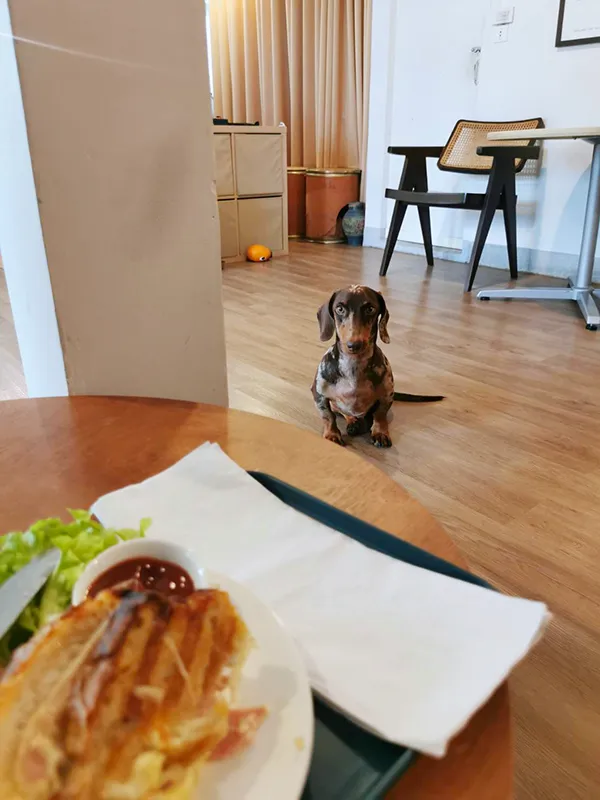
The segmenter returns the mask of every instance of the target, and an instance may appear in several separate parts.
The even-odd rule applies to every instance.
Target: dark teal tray
[[[382,740],[366,732],[315,697],[315,736],[313,758],[302,800],[380,800],[417,758],[417,753]],[[360,542],[367,547],[419,567],[487,588],[489,584],[482,579],[382,530],[361,521],[265,473],[252,471],[248,473],[269,491],[285,503],[304,514]]]

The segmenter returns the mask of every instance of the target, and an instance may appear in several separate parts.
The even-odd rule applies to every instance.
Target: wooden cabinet
[[[238,199],[239,242],[240,250],[243,254],[249,246],[255,243],[259,243],[268,247],[275,253],[281,253],[284,249],[283,210],[283,200],[282,196]]]
[[[213,135],[216,170],[216,184],[221,232],[221,258],[227,262],[244,260],[247,247],[252,244],[263,244],[270,248],[275,256],[288,253],[287,182],[287,132],[285,127],[235,126],[215,126]]]
[[[282,157],[282,149],[285,145],[285,140],[280,134],[234,134],[236,160],[237,196],[276,195],[282,195],[284,191],[284,174],[286,170],[285,161]]]
[[[221,247],[221,259],[233,258],[239,254],[238,215],[237,204],[235,200],[223,200],[218,203],[220,227]]]
[[[234,173],[232,147],[232,137],[227,134],[215,134],[213,138],[214,142],[214,146],[216,167],[216,188],[218,197],[233,197],[235,193]]]

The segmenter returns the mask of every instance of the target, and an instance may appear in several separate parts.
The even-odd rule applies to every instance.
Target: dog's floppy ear
[[[387,328],[387,324],[390,316],[383,296],[381,293],[377,292],[379,299],[379,332],[381,339],[384,343],[389,343],[390,339]]]
[[[317,317],[320,329],[320,341],[327,341],[333,336],[335,328],[335,324],[333,316],[333,305],[337,292],[336,290],[331,296],[328,302],[327,302],[320,307],[317,313]]]

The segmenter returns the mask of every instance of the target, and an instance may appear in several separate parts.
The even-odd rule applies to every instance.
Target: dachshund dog
[[[321,341],[328,341],[335,333],[336,341],[326,352],[318,367],[312,388],[315,403],[324,424],[323,437],[340,445],[345,444],[336,422],[336,413],[346,419],[348,436],[356,436],[370,432],[373,445],[386,448],[391,446],[387,415],[394,400],[413,402],[432,402],[442,400],[442,396],[414,395],[394,392],[394,379],[390,364],[377,344],[378,333],[384,343],[390,343],[387,327],[389,315],[384,298],[380,293],[368,287],[359,285],[336,291],[317,313]]]

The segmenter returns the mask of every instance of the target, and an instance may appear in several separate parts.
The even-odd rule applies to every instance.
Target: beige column
[[[204,4],[199,0],[9,0],[30,150],[51,286],[70,393],[138,395],[227,403],[219,234],[215,191]]]

